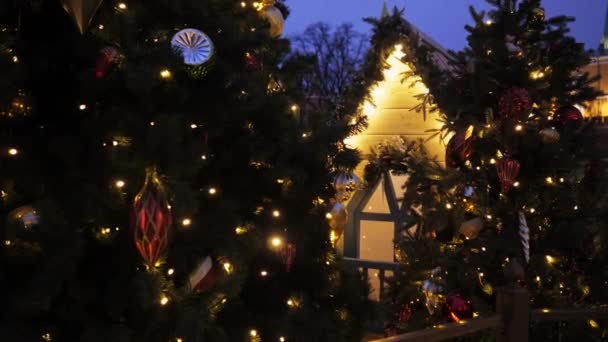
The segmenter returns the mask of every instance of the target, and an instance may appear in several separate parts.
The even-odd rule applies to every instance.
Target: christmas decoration
[[[172,216],[169,204],[166,199],[163,187],[158,177],[155,169],[148,169],[143,187],[134,199],[133,210],[134,235],[136,246],[145,262],[148,267],[153,268],[161,256],[166,250],[172,223]]]
[[[219,275],[211,257],[208,256],[203,259],[189,276],[187,285],[189,290],[196,292],[204,291],[211,287],[215,284],[217,280]]]
[[[479,217],[463,222],[459,228],[459,232],[464,235],[467,239],[475,239],[479,234],[483,228],[483,220]]]
[[[192,28],[188,28],[180,31],[173,36],[171,43],[172,48],[183,57],[185,64],[193,66],[201,65],[211,59],[214,53],[214,47],[212,41],[207,35],[200,31]]]
[[[72,18],[76,24],[80,33],[83,34],[91,22],[103,0],[61,0],[64,9]]]
[[[331,230],[330,238],[333,244],[341,236],[345,229],[348,219],[348,213],[346,207],[342,203],[338,202],[333,206],[331,211],[327,215],[327,216]]]
[[[437,283],[442,280],[440,267],[436,267],[436,268],[432,270],[429,279],[423,281],[422,289],[425,296],[425,305],[428,311],[431,316],[441,306],[445,299],[443,286]]]
[[[256,71],[258,72],[262,72],[264,68],[263,62],[262,61],[259,57],[258,55],[248,52],[245,55],[245,64],[248,70]]]
[[[532,103],[528,91],[522,88],[515,87],[506,91],[501,97],[499,101],[499,115],[504,119],[520,120],[528,115],[532,107]]]
[[[556,130],[552,128],[543,128],[539,133],[540,136],[543,143],[547,144],[551,144],[556,143],[560,140],[560,133]]]
[[[583,116],[580,110],[574,106],[565,106],[560,108],[555,112],[554,117],[554,121],[557,127],[560,128],[567,126],[575,128],[579,127],[583,120]]]
[[[538,8],[534,8],[532,11],[531,21],[534,23],[540,23],[544,22],[545,18],[545,9],[541,7],[536,7]]]
[[[95,70],[95,74],[97,78],[102,78],[106,76],[111,70],[111,69],[120,64],[122,56],[118,48],[111,46],[106,46],[101,50],[100,55],[97,62]]]
[[[336,193],[336,197],[337,201],[342,202],[346,202],[351,197],[352,193],[356,190],[356,186],[360,183],[360,179],[352,172],[346,173],[339,173],[334,179],[334,188]]]
[[[13,222],[18,224],[24,228],[28,229],[35,225],[39,224],[40,217],[35,209],[30,206],[21,206],[11,211],[8,215],[9,225]]]
[[[473,127],[471,124],[466,130],[462,130],[458,132],[450,139],[446,148],[446,154],[445,158],[447,166],[452,167],[457,167],[463,164],[470,156],[472,151],[471,148],[471,139],[473,132]]]
[[[448,294],[445,301],[444,310],[447,319],[453,322],[459,322],[464,319],[471,318],[473,313],[471,302],[463,298],[461,295],[452,293]]]
[[[518,214],[519,230],[519,234],[522,247],[524,253],[525,261],[529,263],[530,255],[530,233],[529,229],[524,213],[520,210]]]
[[[514,57],[522,57],[523,55],[523,51],[520,47],[515,44],[515,37],[511,35],[506,35],[505,38],[505,46],[510,55]]]
[[[270,36],[274,38],[280,37],[283,32],[284,24],[284,18],[282,13],[279,9],[274,6],[274,1],[266,1],[266,4],[262,5],[259,10],[261,17],[265,19],[269,22],[270,26]]]
[[[31,113],[32,107],[29,105],[30,101],[24,90],[18,89],[15,96],[10,103],[5,109],[0,108],[0,116],[10,118],[25,117]]]
[[[290,272],[292,267],[293,261],[295,258],[297,249],[295,244],[290,243],[286,243],[281,249],[280,252],[281,258],[285,267],[286,272]]]
[[[412,305],[408,303],[404,303],[406,304],[401,305],[397,314],[397,321],[402,324],[408,322],[412,316],[413,312]]]
[[[504,157],[497,162],[496,167],[498,176],[501,183],[503,192],[507,194],[515,182],[515,180],[519,174],[520,168],[520,163],[516,160],[508,157]]]

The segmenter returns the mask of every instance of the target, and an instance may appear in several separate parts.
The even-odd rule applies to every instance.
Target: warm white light
[[[453,206],[449,203],[446,204],[446,209],[452,209]]]
[[[192,223],[190,218],[184,218],[182,221],[182,226],[186,227],[191,225],[191,223]]]
[[[517,126],[516,124],[515,131],[519,131],[518,132],[523,130],[523,126],[520,124],[518,124]]]
[[[153,121],[152,120],[149,124],[151,125],[149,126],[155,126],[155,122]]]
[[[231,273],[232,269],[232,267],[231,263],[227,262],[224,262],[223,265],[224,270],[228,273]]]
[[[520,182],[517,181],[512,185],[517,188],[518,187],[520,186]]]
[[[104,25],[99,24],[101,25],[98,26],[99,30],[103,30],[104,29]]]
[[[118,141],[114,141],[116,140],[112,141],[112,145],[114,146],[118,146],[119,142],[118,144]]]
[[[164,305],[168,304],[169,300],[169,298],[163,295],[160,300],[160,304],[164,306]]]
[[[191,126],[189,126],[193,129],[196,129],[198,127],[197,124],[193,124],[195,123],[191,124]]]
[[[578,210],[579,208],[576,204],[574,207],[574,210]]]
[[[12,60],[14,63],[18,63],[19,62],[19,58],[16,56],[14,56],[13,55]]]
[[[122,189],[125,185],[125,182],[122,180],[118,180],[115,182],[115,186],[120,189],[121,187]]]
[[[207,158],[207,156],[206,155],[202,155],[201,158],[202,160],[206,160]]]
[[[294,104],[294,105],[291,106],[291,110],[292,112],[296,112],[298,110],[298,106]]]
[[[554,182],[552,178],[553,177],[547,177],[545,180],[547,184],[553,184]]]
[[[81,111],[86,110],[87,106],[86,104],[81,104],[80,103],[79,108]]]
[[[10,148],[8,151],[9,155],[15,156],[16,155],[19,153],[17,149],[13,148]]]
[[[287,340],[283,337],[280,337],[279,340],[280,342],[284,342]]]
[[[269,273],[265,270],[262,270],[260,273],[260,274],[262,277],[266,277],[268,274]]]
[[[168,268],[167,274],[170,276],[174,274],[174,269],[170,268],[169,270]]]
[[[280,217],[281,215],[280,211],[279,210],[275,210],[272,212],[272,216],[275,217]]]
[[[550,255],[546,255],[546,258],[545,256],[547,263],[551,264],[555,263],[556,259]]]
[[[252,330],[251,329],[249,333],[250,335],[250,336],[254,337],[258,336],[258,334],[257,330],[253,329]]]
[[[171,78],[172,75],[170,70],[166,69],[164,69],[160,71],[160,77],[163,79],[167,79]]]
[[[208,191],[210,195],[215,195],[217,192],[216,188],[212,188],[214,187],[210,188],[209,189]]]
[[[127,9],[127,5],[126,4],[121,2],[122,3],[118,3],[117,7],[122,10],[126,10]]]
[[[488,26],[493,24],[493,21],[489,19],[485,21],[485,24],[488,25]]]
[[[535,213],[535,209],[534,208],[530,208],[530,213]]]
[[[271,245],[274,247],[280,247],[282,244],[282,239],[279,237],[273,237],[271,240]]]
[[[287,302],[288,307],[289,306],[293,306],[294,304],[293,300],[291,299],[290,298]]]
[[[496,162],[497,161],[493,158],[490,159],[490,164],[495,164]]]

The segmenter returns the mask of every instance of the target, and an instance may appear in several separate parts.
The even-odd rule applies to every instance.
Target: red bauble
[[[399,308],[399,312],[397,314],[397,319],[399,323],[405,323],[409,321],[412,316],[413,312],[412,306],[408,303],[403,305]]]
[[[470,301],[465,299],[459,294],[451,294],[447,295],[445,304],[444,308],[444,312],[448,320],[454,322],[458,322],[464,319],[472,318],[473,312],[472,306]]]
[[[291,243],[287,243],[281,248],[280,253],[282,261],[285,266],[286,272],[290,272],[296,253],[296,245]]]
[[[208,257],[204,258],[194,271],[190,274],[187,285],[189,290],[198,292],[207,290],[215,284],[219,276],[218,268],[214,263],[211,257],[207,256]]]
[[[507,193],[513,185],[520,171],[520,162],[514,159],[506,157],[499,160],[496,165],[497,171],[498,176],[503,188],[503,192]]]
[[[457,167],[463,164],[470,156],[472,151],[471,148],[471,139],[473,132],[473,126],[470,126],[466,129],[458,132],[450,139],[446,148],[446,154],[445,158],[447,166],[452,167]]]
[[[166,199],[163,187],[154,169],[149,169],[147,173],[144,185],[135,198],[133,208],[133,225],[135,244],[147,266],[153,268],[159,259],[166,250],[168,243],[172,222],[172,217],[170,207]]]
[[[520,120],[528,115],[532,107],[532,103],[528,91],[523,88],[515,87],[506,91],[501,97],[499,101],[499,115],[504,119]]]
[[[97,78],[102,78],[106,76],[112,69],[120,63],[122,57],[120,51],[115,47],[111,46],[107,46],[102,49],[98,58],[95,70],[95,74]]]
[[[557,127],[562,127],[567,125],[575,128],[579,127],[583,120],[583,116],[580,110],[574,106],[565,106],[560,108],[555,112],[554,117],[554,122]]]

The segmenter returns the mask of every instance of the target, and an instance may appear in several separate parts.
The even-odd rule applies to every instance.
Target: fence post
[[[498,289],[496,300],[496,310],[501,316],[502,322],[502,326],[498,328],[496,342],[528,342],[530,305],[529,304],[529,292],[523,287],[513,284]]]

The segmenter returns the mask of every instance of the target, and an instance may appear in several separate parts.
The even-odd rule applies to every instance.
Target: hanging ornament
[[[188,28],[180,31],[174,35],[171,41],[171,45],[174,51],[182,56],[186,65],[195,66],[201,65],[210,60],[214,53],[214,46],[211,40],[207,35],[200,31],[192,28]]]
[[[539,133],[540,136],[543,143],[548,144],[552,144],[557,143],[560,139],[560,133],[556,130],[552,128],[543,128]]]
[[[270,25],[270,36],[274,38],[280,37],[283,32],[284,26],[284,18],[282,13],[279,9],[274,6],[274,1],[265,1],[264,4],[259,7],[260,16],[268,21]]]
[[[430,271],[430,278],[423,281],[422,289],[425,296],[425,305],[429,313],[429,314],[433,315],[438,308],[442,305],[445,299],[444,292],[444,287],[439,283],[443,283],[442,275],[442,271],[440,267],[437,267]]]
[[[337,241],[344,231],[348,220],[348,213],[346,207],[342,203],[336,202],[332,209],[326,216],[329,222],[329,225],[331,229],[330,234],[330,240],[333,246]]]
[[[355,190],[357,186],[360,182],[360,180],[355,174],[351,172],[345,173],[339,173],[334,179],[334,187],[336,194],[336,200],[340,202],[344,202],[348,201]]]
[[[515,42],[515,37],[511,35],[506,35],[505,38],[505,46],[507,50],[512,57],[516,57],[519,58],[523,57],[523,52],[522,48],[516,45]]]
[[[111,46],[106,46],[100,51],[100,55],[97,62],[95,70],[95,74],[97,78],[102,78],[106,76],[113,68],[119,65],[122,59],[122,56],[118,48]]]
[[[402,305],[401,306],[397,314],[397,321],[402,324],[408,322],[411,318],[413,314],[413,310],[411,304],[407,303],[406,303]]]
[[[208,256],[203,259],[190,275],[188,279],[188,290],[196,292],[199,292],[207,290],[215,284],[217,280],[219,275],[216,267],[215,266],[211,257]]]
[[[281,258],[285,267],[286,272],[290,272],[291,270],[292,265],[296,255],[296,249],[297,251],[296,245],[291,243],[287,243],[281,248],[280,252]]]
[[[504,157],[497,162],[496,166],[499,179],[502,185],[503,192],[507,194],[515,182],[515,180],[519,174],[520,170],[520,164],[518,160],[512,159],[508,157]]]
[[[0,117],[15,118],[19,118],[28,116],[31,112],[33,108],[29,105],[30,101],[24,90],[18,89],[14,97],[11,101],[9,105],[4,108],[0,108]]]
[[[80,32],[82,35],[90,24],[92,20],[100,6],[103,0],[61,0],[64,9],[72,18],[76,24]]]
[[[559,128],[566,127],[570,127],[575,129],[581,126],[583,120],[583,116],[580,110],[574,106],[565,106],[560,108],[556,111],[554,115],[554,119],[555,125]]]
[[[473,314],[472,303],[468,300],[467,300],[458,294],[448,294],[445,301],[444,312],[448,320],[454,322],[459,322],[464,319],[472,318]]]
[[[474,127],[471,124],[466,130],[462,130],[458,132],[450,139],[446,148],[446,154],[445,158],[447,166],[455,168],[464,164],[464,163],[470,156],[472,152],[471,147],[471,138],[473,134]]]
[[[528,91],[523,88],[515,87],[506,91],[501,97],[499,101],[499,115],[504,119],[520,120],[526,118],[532,107],[532,103]]]
[[[166,250],[168,243],[172,222],[172,217],[170,207],[166,199],[162,183],[158,178],[157,174],[155,169],[152,168],[147,171],[145,182],[142,188],[135,198],[133,206],[133,226],[135,242],[136,246],[145,262],[149,268],[153,268],[159,259]]]
[[[472,219],[461,224],[458,231],[468,239],[473,239],[477,238],[477,237],[483,228],[483,221],[481,218],[477,217],[477,218]]]
[[[264,66],[262,61],[259,55],[253,53],[247,52],[245,54],[245,64],[247,69],[252,71],[261,72],[264,70]]]
[[[530,238],[530,233],[529,228],[524,214],[521,210],[518,214],[519,228],[519,234],[526,262],[528,263],[530,258],[530,246],[529,242]]]
[[[40,217],[36,210],[30,206],[21,206],[11,211],[8,215],[8,226],[16,223],[23,228],[28,229],[35,225],[39,224]]]

